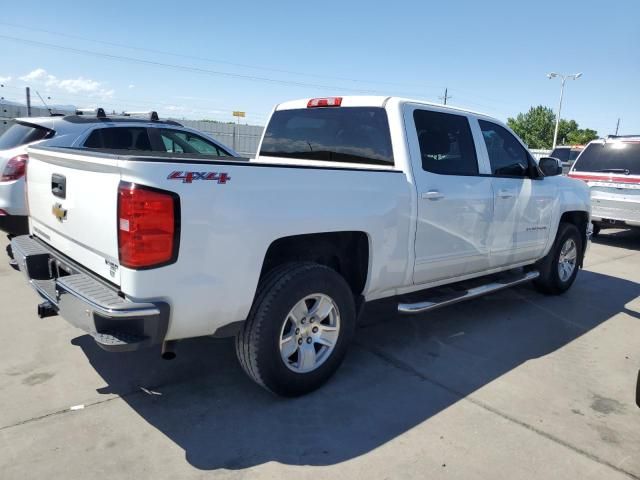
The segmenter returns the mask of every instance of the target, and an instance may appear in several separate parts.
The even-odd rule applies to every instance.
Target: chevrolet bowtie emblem
[[[67,217],[67,210],[63,208],[61,204],[57,203],[53,205],[52,210],[53,215],[61,222],[63,222]]]

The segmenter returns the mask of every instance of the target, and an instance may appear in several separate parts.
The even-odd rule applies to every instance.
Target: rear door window
[[[575,162],[573,167],[573,171],[612,173],[640,175],[640,142],[612,142],[608,143],[590,143]]]
[[[16,122],[0,136],[0,150],[6,150],[11,149],[51,137],[54,132],[49,129],[32,124]]]
[[[84,148],[146,151],[152,150],[147,129],[143,127],[111,127],[107,128],[99,128],[91,132],[84,144]]]
[[[265,133],[260,152],[261,156],[283,157],[300,159],[362,164],[375,164],[393,166],[394,162],[393,158],[390,134],[386,111],[379,107],[329,107],[286,110],[275,111],[272,116]]]
[[[174,129],[160,129],[160,135],[165,151],[171,153],[179,153],[202,154],[217,156],[229,156],[229,153],[212,142],[200,136],[193,133]]]
[[[464,116],[417,109],[414,113],[414,121],[422,159],[422,169],[434,173],[452,175],[478,175],[478,163],[468,119]]]

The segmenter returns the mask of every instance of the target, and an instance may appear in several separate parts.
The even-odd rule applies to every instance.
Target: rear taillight
[[[318,98],[312,99],[308,101],[307,108],[322,107],[337,107],[341,106],[342,97],[328,97],[326,98]]]
[[[118,196],[118,231],[119,259],[122,266],[135,269],[157,267],[174,262],[177,258],[179,237],[179,198],[176,194],[130,183],[122,182],[119,187]]]
[[[24,154],[22,155],[18,155],[10,159],[6,165],[4,169],[0,178],[0,181],[10,181],[17,180],[25,175],[27,160],[28,162],[28,155]]]

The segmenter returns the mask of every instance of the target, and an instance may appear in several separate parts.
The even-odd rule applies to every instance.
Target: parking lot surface
[[[1,479],[172,478],[392,478],[537,479],[560,478],[601,479],[640,478],[640,410],[635,404],[635,383],[640,365],[640,233],[608,230],[591,246],[586,263],[571,291],[560,297],[544,297],[527,285],[416,317],[398,317],[386,310],[369,312],[343,367],[323,389],[295,400],[278,398],[260,389],[243,374],[236,360],[231,339],[198,338],[180,343],[175,361],[161,361],[158,350],[113,355],[98,348],[89,337],[57,317],[39,319],[36,314],[37,297],[17,271],[0,258],[0,473]]]

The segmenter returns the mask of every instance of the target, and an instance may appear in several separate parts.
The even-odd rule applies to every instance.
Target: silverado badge
[[[61,204],[57,203],[53,205],[52,210],[53,215],[61,222],[63,222],[67,217],[67,210],[63,208]]]

